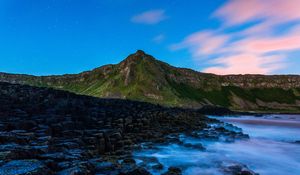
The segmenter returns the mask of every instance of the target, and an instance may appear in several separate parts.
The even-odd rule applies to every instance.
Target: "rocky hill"
[[[64,91],[6,83],[0,83],[0,175],[7,175],[69,175],[74,174],[91,175],[96,174],[135,175],[151,175],[147,170],[156,169],[161,171],[164,167],[157,159],[142,158],[143,162],[138,164],[133,158],[132,151],[144,148],[153,148],[153,145],[158,143],[162,144],[175,143],[188,148],[194,147],[202,150],[206,149],[200,144],[194,145],[182,143],[179,138],[181,134],[202,138],[217,140],[227,138],[229,142],[238,139],[248,139],[246,134],[225,129],[229,126],[214,119],[210,119],[202,115],[197,110],[176,108],[168,108],[143,102],[118,99],[103,99],[87,96],[78,95]],[[239,170],[234,170],[231,174],[237,174]],[[196,130],[200,135],[195,135]],[[225,171],[227,167],[222,167]]]
[[[208,104],[221,106],[240,111],[261,111],[300,112],[300,76],[296,75],[274,75],[270,76],[262,75],[230,75],[222,76],[211,74],[202,73],[189,69],[174,67],[156,59],[140,50],[135,53],[130,55],[124,60],[118,64],[112,65],[107,65],[88,71],[77,74],[70,74],[55,76],[38,76],[15,74],[0,73],[0,81],[12,83],[25,84],[42,87],[51,87],[89,96],[128,99],[150,102],[170,106],[199,107]]]

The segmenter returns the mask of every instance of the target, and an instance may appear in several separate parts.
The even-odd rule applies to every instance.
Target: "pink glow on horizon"
[[[232,74],[253,74],[254,72],[257,74],[266,74],[270,73],[270,71],[282,68],[283,64],[282,62],[282,58],[278,56],[267,56],[263,57],[255,55],[233,55],[235,56],[231,56],[214,60],[216,64],[217,63],[224,65],[222,66],[214,66],[203,70],[204,72],[217,74],[221,75]]]
[[[270,73],[270,71],[282,68],[282,66],[284,66],[282,62],[283,60],[281,57],[277,56],[268,56],[262,57],[254,55],[235,55],[230,57],[220,58],[214,61],[224,66],[218,66],[210,67],[204,70],[204,72],[217,74],[221,75],[232,74],[251,74],[254,72],[258,74],[266,74]]]

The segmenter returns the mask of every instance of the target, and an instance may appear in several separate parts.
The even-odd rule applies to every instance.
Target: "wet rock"
[[[25,161],[24,165],[31,167],[36,166],[36,171],[40,168],[45,170],[40,174],[47,173],[49,169],[64,174],[104,173],[104,174],[121,172],[126,173],[138,174],[149,173],[138,168],[134,159],[131,158],[131,150],[138,148],[142,148],[141,143],[147,142],[166,143],[172,142],[179,143],[178,137],[168,138],[166,137],[171,134],[177,135],[181,132],[190,133],[195,130],[203,130],[206,126],[206,122],[208,119],[195,110],[190,109],[168,108],[147,103],[126,100],[110,99],[101,99],[92,97],[82,96],[62,91],[50,89],[4,83],[0,83],[0,161],[1,171],[10,172],[9,167],[13,167],[8,162],[17,161]],[[152,163],[146,168],[162,169],[162,165],[156,160],[149,158],[142,158],[145,164]],[[106,160],[90,161],[103,156],[107,158]],[[15,166],[18,166],[25,171],[26,168],[22,168],[21,163],[13,162]],[[37,159],[40,161],[31,161],[32,166],[28,164],[29,159]],[[111,163],[117,160],[124,160],[120,163]]]
[[[205,150],[205,148],[202,144],[198,143],[199,144],[184,143],[183,146],[189,148],[201,150]]]
[[[149,173],[146,169],[142,168],[139,168],[135,169],[131,171],[124,173],[122,172],[118,174],[120,175],[151,175],[151,173]]]
[[[21,129],[28,130],[34,129],[32,128],[37,127],[37,123],[35,121],[31,120],[23,120],[25,121],[21,121],[19,124],[19,128]]]
[[[120,165],[121,165],[120,171],[121,173],[125,173],[125,174],[132,171],[133,170],[137,168],[136,163],[137,162],[133,159],[129,157],[125,158],[122,160],[117,161],[121,163]]]
[[[152,169],[157,170],[161,170],[165,167],[160,163],[154,165],[153,164]]]
[[[169,167],[167,172],[163,173],[163,175],[181,175],[182,173],[181,169],[176,167]]]
[[[91,173],[84,169],[77,167],[71,167],[73,168],[66,169],[58,172],[57,175],[87,175],[91,174]]]
[[[242,164],[235,163],[233,164],[228,165],[224,167],[223,168],[223,172],[228,173],[226,174],[237,175],[258,175],[258,174],[249,169],[248,168],[247,166]]]
[[[59,152],[55,153],[43,154],[39,156],[40,159],[45,160],[49,159],[54,160],[60,162],[65,160],[65,156],[62,152]]]
[[[56,147],[60,147],[68,149],[72,149],[79,148],[79,144],[78,143],[66,141],[66,142],[61,143],[57,144],[56,143]]]
[[[106,172],[113,171],[115,168],[115,164],[114,164],[110,162],[94,162],[93,164],[95,167],[95,171],[98,172]]]
[[[90,168],[82,166],[77,165],[77,166],[72,167],[61,171],[56,174],[59,175],[89,175],[94,174],[93,170],[90,169]]]
[[[50,170],[41,162],[37,160],[13,160],[15,161],[11,161],[5,164],[0,167],[0,174],[3,175],[17,175],[15,174],[22,175],[48,175],[52,174]]]
[[[14,154],[10,151],[0,151],[0,160],[7,160],[11,158],[11,157],[15,157],[11,154]]]
[[[235,113],[233,112],[227,108],[218,106],[206,105],[202,107],[197,111],[203,114],[210,115],[229,115]]]
[[[122,163],[129,164],[134,164],[137,162],[132,158],[126,158],[124,159],[123,159]]]

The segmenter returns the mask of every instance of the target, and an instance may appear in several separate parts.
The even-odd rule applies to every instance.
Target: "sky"
[[[138,49],[142,50],[158,59],[178,67],[190,68],[198,71],[219,74],[300,74],[300,0],[215,0],[209,1],[189,0],[56,0],[0,0],[0,72],[18,73],[40,75],[48,75],[72,73],[77,73],[107,64],[116,64]]]

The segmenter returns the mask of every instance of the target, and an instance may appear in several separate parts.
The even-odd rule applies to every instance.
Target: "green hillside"
[[[272,76],[258,75],[233,75],[221,76],[197,72],[189,69],[177,68],[157,60],[150,55],[146,54],[142,51],[138,51],[130,55],[124,60],[118,64],[114,65],[106,65],[95,69],[91,71],[83,72],[79,74],[72,74],[56,76],[37,76],[14,74],[0,73],[0,81],[13,83],[26,84],[36,86],[51,87],[91,96],[111,98],[123,98],[156,103],[168,106],[200,107],[206,104],[217,105],[227,107],[234,110],[245,111],[269,111],[296,112],[300,111],[300,76],[294,75],[276,75]]]

